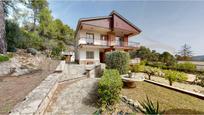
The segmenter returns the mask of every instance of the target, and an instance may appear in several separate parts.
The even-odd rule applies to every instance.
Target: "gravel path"
[[[45,113],[45,115],[78,115],[85,114],[85,115],[89,114],[89,115],[94,113],[97,109],[97,86],[98,80],[95,78],[85,78],[85,79],[74,82],[64,85],[66,87],[61,88],[59,87],[61,89],[56,89],[58,90],[53,97],[53,98],[57,98],[52,100],[54,101],[50,103],[52,104],[50,105]]]
[[[193,92],[204,94],[204,88],[200,86],[196,85],[186,84],[185,83],[173,82],[173,86],[176,87],[191,91],[195,91]],[[153,76],[152,75],[151,80],[156,81],[160,83],[166,84],[169,85],[169,84],[168,80],[165,79],[161,77],[157,77]]]

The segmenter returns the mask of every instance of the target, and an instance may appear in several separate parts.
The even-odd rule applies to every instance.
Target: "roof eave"
[[[112,15],[115,14],[118,16],[123,20],[134,28],[140,33],[143,31],[140,29],[132,23],[129,21],[124,17],[118,13],[114,10],[110,13],[109,17],[110,16],[114,16]]]

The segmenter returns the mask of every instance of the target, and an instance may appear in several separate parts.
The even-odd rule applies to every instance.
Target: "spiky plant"
[[[143,110],[144,114],[148,114],[161,115],[163,112],[164,114],[164,111],[160,111],[159,108],[159,102],[157,101],[156,105],[154,104],[153,103],[148,97],[147,95],[145,102],[144,100],[144,102],[140,102],[141,106],[143,107],[145,111],[144,112]]]

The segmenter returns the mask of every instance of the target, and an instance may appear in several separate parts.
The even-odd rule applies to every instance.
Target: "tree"
[[[181,51],[178,53],[181,55],[181,59],[186,61],[191,59],[192,53],[191,46],[190,46],[186,44],[185,43],[182,47]]]
[[[159,58],[160,54],[154,50],[152,50],[151,55],[150,57],[152,57],[148,60],[155,61],[159,61]]]
[[[130,53],[131,58],[139,57],[140,58],[143,60],[149,60],[151,56],[151,50],[150,49],[143,46],[141,46],[139,50],[135,50],[131,52]]]
[[[5,54],[7,50],[7,47],[5,37],[5,5],[3,4],[3,0],[0,0],[0,52],[1,54]]]
[[[154,75],[159,75],[161,73],[160,69],[147,66],[145,66],[144,69],[144,74],[145,72],[148,76],[148,79],[151,80],[151,76]]]
[[[43,8],[40,12],[38,16],[39,20],[39,30],[38,30],[40,35],[50,39],[54,38],[56,35],[55,36],[56,32],[56,28],[54,26],[53,19],[51,15],[51,11],[47,8]]]
[[[176,60],[173,55],[172,55],[168,52],[164,52],[160,55],[160,59],[159,60],[164,63],[168,66],[174,65],[176,61]]]
[[[18,24],[15,22],[11,20],[6,20],[6,34],[7,48],[9,52],[14,52],[17,50],[15,49],[18,45],[18,41],[21,35],[21,32]]]
[[[32,10],[33,14],[32,18],[33,20],[33,26],[32,30],[35,31],[36,31],[36,26],[39,21],[39,17],[38,16],[40,13],[42,9],[47,8],[48,8],[48,4],[47,0],[26,0],[28,1],[24,0],[24,5],[28,6],[26,7]]]
[[[18,11],[17,10],[16,8],[15,10],[15,2],[17,1],[11,0],[0,0],[0,53],[4,54],[5,52],[6,54],[7,48],[6,37],[5,33],[6,35],[5,26],[5,17],[9,15],[10,12],[8,11],[11,10],[14,12]]]
[[[169,70],[165,70],[164,73],[165,73],[164,78],[165,78],[169,81],[169,85],[172,86],[173,82],[177,81],[180,82],[187,80],[187,75],[184,73],[176,71]]]

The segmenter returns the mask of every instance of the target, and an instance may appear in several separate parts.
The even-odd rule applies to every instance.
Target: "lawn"
[[[124,95],[134,100],[138,100],[140,102],[145,100],[147,95],[154,103],[158,100],[161,110],[165,110],[167,114],[168,113],[204,113],[204,100],[193,97],[185,94],[181,93],[168,89],[158,86],[145,82],[136,82],[136,88],[129,89],[127,88],[123,88],[122,93]]]

